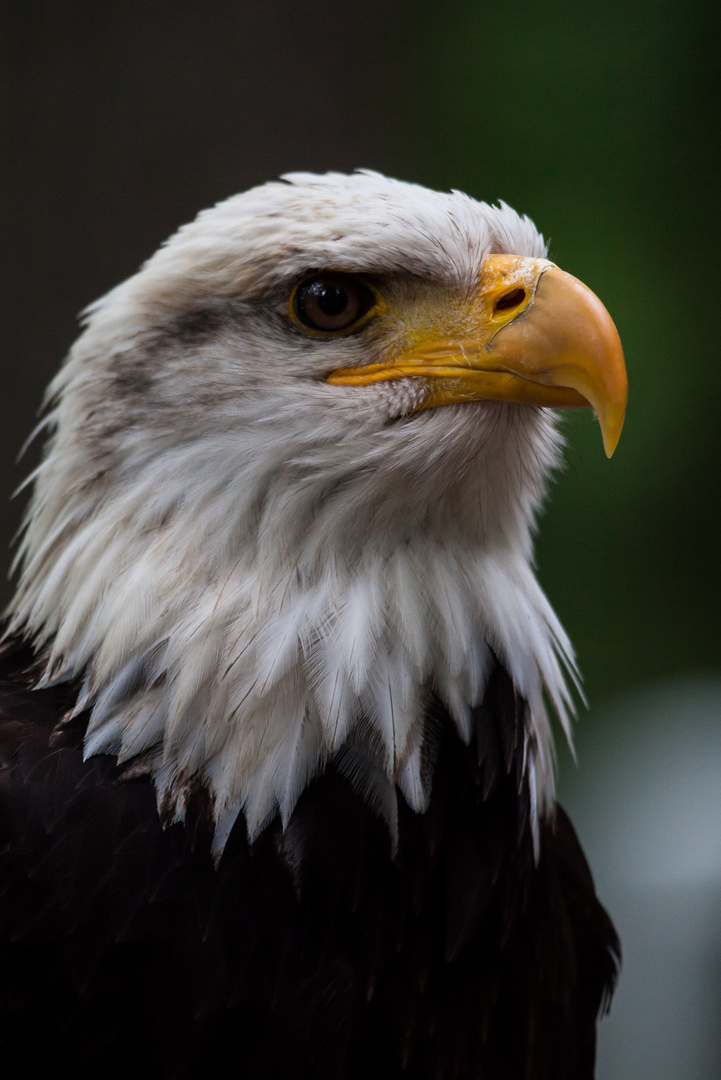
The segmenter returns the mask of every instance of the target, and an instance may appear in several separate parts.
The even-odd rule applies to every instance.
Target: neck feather
[[[553,794],[552,747],[544,691],[567,731],[571,706],[564,670],[576,679],[571,647],[531,570],[531,524],[559,444],[549,420],[535,417],[533,469],[510,470],[508,425],[519,424],[512,408],[500,406],[493,430],[497,445],[481,465],[462,430],[456,440],[455,482],[438,491],[437,472],[410,487],[401,452],[391,473],[387,456],[342,478],[327,456],[321,468],[315,447],[292,467],[255,477],[223,472],[228,450],[219,444],[188,449],[150,461],[106,493],[77,477],[78,460],[52,450],[41,469],[22,555],[24,570],[10,629],[31,634],[46,657],[45,681],[84,677],[76,712],[90,709],[85,754],[112,753],[126,768],[152,775],[163,814],[182,820],[189,792],[200,782],[210,790],[216,819],[218,851],[241,811],[254,837],[277,812],[287,821],[299,795],[330,759],[349,756],[367,791],[386,785],[379,804],[392,826],[396,787],[417,812],[426,807],[430,792],[421,757],[430,694],[442,701],[464,740],[470,739],[473,710],[481,703],[494,656],[503,663],[528,706],[523,755],[536,816],[550,808]]]

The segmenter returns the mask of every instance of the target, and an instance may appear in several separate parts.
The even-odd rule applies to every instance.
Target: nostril
[[[497,300],[494,307],[496,311],[505,311],[520,306],[524,301],[526,297],[526,291],[522,288],[515,288],[502,296]]]

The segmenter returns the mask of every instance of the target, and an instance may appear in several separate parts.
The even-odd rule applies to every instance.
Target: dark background
[[[576,5],[556,0],[501,5],[472,0],[341,3],[328,0],[196,3],[4,0],[1,11],[3,286],[0,505],[38,458],[34,447],[18,467],[14,456],[33,425],[44,387],[76,335],[79,310],[132,272],[173,229],[215,201],[288,170],[369,167],[432,186],[460,188],[489,202],[502,198],[531,216],[551,242],[551,257],[598,292],[617,322],[627,353],[631,392],[626,428],[613,461],[605,460],[596,421],[585,411],[566,418],[569,455],[541,525],[537,557],[541,579],[577,646],[591,708],[581,723],[579,779],[608,792],[629,730],[643,730],[645,710],[618,705],[671,686],[688,709],[669,722],[702,741],[695,702],[708,702],[714,732],[721,727],[721,696],[708,691],[720,671],[720,583],[721,358],[719,354],[718,21],[710,4],[692,6],[664,0]],[[0,547],[7,550],[21,514],[22,497],[2,513]],[[584,751],[584,737],[597,761],[614,745],[607,781]],[[706,826],[721,826],[721,812],[706,802],[699,812]],[[631,1076],[608,1058],[602,1076]],[[582,800],[584,785],[568,782],[569,800]],[[572,773],[569,759],[561,758],[562,780]],[[684,1080],[708,1073],[685,1069]],[[646,1075],[662,1080],[658,1063]]]

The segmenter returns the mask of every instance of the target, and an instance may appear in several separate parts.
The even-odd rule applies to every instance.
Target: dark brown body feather
[[[502,667],[493,674],[471,746],[463,745],[441,707],[428,717],[427,759],[434,776],[430,809],[417,816],[400,799],[398,851],[393,856],[387,828],[334,765],[301,796],[285,834],[275,821],[249,849],[242,820],[235,828],[217,869],[210,858],[210,820],[200,794],[184,826],[160,827],[152,786],[146,779],[121,779],[112,757],[81,758],[82,721],[56,732],[57,720],[72,702],[71,689],[32,690],[24,649],[5,652],[0,673],[0,1035],[4,1076],[176,1078],[214,1075],[262,1080],[473,1080],[586,1080],[594,1075],[596,1020],[614,985],[619,946],[612,925],[595,896],[591,875],[564,811],[541,830],[540,859],[534,857],[518,736],[523,707]]]

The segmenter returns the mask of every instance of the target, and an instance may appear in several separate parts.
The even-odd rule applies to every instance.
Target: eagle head
[[[531,567],[533,521],[560,448],[553,408],[593,405],[609,454],[620,434],[627,392],[619,338],[605,309],[586,287],[547,261],[544,240],[530,221],[511,210],[361,172],[350,175],[293,174],[226,200],[180,230],[133,276],[87,310],[84,331],[49,390],[46,452],[37,473],[19,557],[22,569],[10,630],[32,637],[44,660],[44,681],[82,679],[76,712],[88,710],[85,753],[112,753],[127,772],[151,774],[163,813],[182,819],[189,791],[200,783],[212,797],[218,851],[241,811],[252,838],[276,812],[287,820],[301,791],[330,759],[343,764],[392,824],[396,790],[419,812],[427,804],[429,781],[422,759],[430,695],[440,699],[467,740],[493,656],[501,659],[528,705],[523,757],[537,816],[552,805],[552,754],[544,691],[567,727],[575,672],[570,645],[536,581]]]

